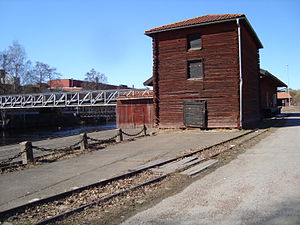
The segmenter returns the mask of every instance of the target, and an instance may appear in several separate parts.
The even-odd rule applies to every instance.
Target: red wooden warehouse
[[[270,116],[274,114],[276,114],[280,112],[280,107],[277,106],[281,106],[280,101],[278,101],[277,94],[277,88],[280,87],[287,87],[287,85],[281,81],[276,77],[272,74],[266,70],[260,69],[260,89],[261,93],[260,95],[261,109],[264,117],[265,116]]]
[[[239,14],[227,14],[225,15],[207,15],[147,30],[145,34],[152,38],[153,48],[153,79],[155,124],[162,128],[180,128],[189,127],[212,128],[241,128],[261,119],[260,104],[260,92],[259,49],[263,47],[260,41],[245,15]]]
[[[141,98],[130,96],[126,98],[119,99],[117,108],[118,116],[118,127],[127,128],[138,127],[144,124],[151,127],[156,126],[163,128],[182,128],[189,127],[212,128],[242,128],[258,121],[264,116],[269,116],[279,111],[276,95],[278,87],[287,87],[284,83],[267,71],[259,68],[259,50],[262,45],[255,32],[245,16],[241,14],[227,14],[225,15],[209,15],[195,18],[163,26],[146,31],[145,34],[152,37],[153,49],[153,76],[144,82],[144,86],[153,86],[153,97]]]

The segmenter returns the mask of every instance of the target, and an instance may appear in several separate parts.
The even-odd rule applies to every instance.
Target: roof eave
[[[276,83],[276,86],[279,87],[287,87],[287,85],[283,82],[280,80],[275,76],[266,70],[262,69],[260,69],[260,72],[264,77],[273,79]]]
[[[223,23],[228,22],[234,21],[238,18],[245,18],[243,15],[242,17],[238,17],[224,20],[213,21],[209,22],[195,24],[189,25],[185,25],[172,28],[168,28],[159,30],[151,31],[145,31],[145,35],[150,36],[153,34],[169,31],[177,30],[180,29],[196,27],[201,26],[213,24]]]
[[[259,48],[263,48],[263,46],[259,38],[258,37],[257,33],[255,31],[246,17],[244,17],[245,20],[251,31],[254,35],[256,40],[257,40],[259,47]]]
[[[153,77],[151,77],[147,79],[143,84],[145,86],[153,86]]]
[[[151,35],[158,33],[169,31],[177,30],[180,29],[196,27],[201,26],[213,24],[223,23],[235,21],[238,19],[245,19],[246,24],[248,25],[251,31],[254,35],[254,36],[257,41],[259,48],[263,48],[263,46],[256,33],[246,17],[247,16],[242,16],[240,17],[239,17],[228,19],[216,21],[202,23],[190,25],[186,25],[177,27],[164,29],[160,30],[152,31],[145,31],[145,33],[144,34],[151,37]]]

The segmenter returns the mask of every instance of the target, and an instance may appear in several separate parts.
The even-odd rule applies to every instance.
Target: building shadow
[[[300,205],[299,201],[297,201],[289,199],[289,200],[281,203],[277,205],[273,205],[269,208],[274,209],[270,213],[261,211],[263,212],[258,212],[256,211],[252,212],[247,210],[242,214],[246,215],[253,215],[252,217],[247,218],[247,216],[243,220],[243,224],[267,225],[274,224],[298,224],[300,225]]]
[[[281,118],[276,124],[275,122],[273,127],[295,127],[300,126],[300,113],[286,113],[282,114],[284,116],[282,120]],[[275,118],[278,120],[278,117]]]
[[[265,129],[273,127],[279,128],[284,127],[295,127],[300,126],[300,113],[294,112],[296,113],[282,113],[275,116],[271,118],[268,118],[264,119],[258,123],[249,125],[246,129]]]

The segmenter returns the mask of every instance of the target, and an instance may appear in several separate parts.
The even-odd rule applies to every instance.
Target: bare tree
[[[9,93],[11,90],[10,85],[8,85],[6,84],[7,78],[7,74],[6,70],[8,67],[9,62],[8,61],[8,56],[6,52],[4,51],[2,52],[0,52],[0,94],[2,94]]]
[[[7,88],[5,84],[5,80],[6,74],[4,69],[0,69],[0,94],[4,94],[7,93]]]
[[[19,90],[20,86],[22,83],[26,83],[26,77],[25,79],[26,74],[28,71],[31,64],[29,60],[27,60],[26,52],[25,51],[24,46],[20,45],[18,41],[14,41],[8,48],[8,49],[1,52],[0,57],[0,63],[2,68],[5,72],[5,76],[3,80],[5,84],[8,84],[12,86],[12,92],[16,92]]]
[[[289,89],[289,92],[293,100],[293,104],[299,106],[300,104],[300,90],[297,90]]]
[[[98,72],[94,69],[91,69],[90,71],[85,74],[85,82],[83,86],[86,89],[93,90],[102,89],[104,85],[103,84],[107,83],[107,76],[106,78],[105,74]]]
[[[32,72],[32,77],[34,78],[35,84],[36,82],[39,86],[39,88],[41,88],[43,84],[49,81],[50,89],[51,91],[51,81],[55,79],[57,79],[62,75],[56,71],[56,68],[52,67],[47,64],[40,62],[37,61],[34,66]]]

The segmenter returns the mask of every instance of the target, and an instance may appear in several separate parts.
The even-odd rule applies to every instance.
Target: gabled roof
[[[275,76],[266,70],[262,69],[260,69],[260,72],[261,78],[266,78],[270,80],[272,80],[272,81],[276,86],[277,87],[287,87],[287,85],[280,80]]]
[[[208,15],[197,17],[190,19],[174,23],[162,26],[145,31],[146,34],[154,33],[155,32],[164,31],[176,28],[182,28],[188,26],[194,25],[198,25],[200,24],[225,20],[232,19],[240,18],[246,16],[243,14],[226,14],[222,15]]]
[[[153,77],[150,77],[150,78],[146,80],[143,84],[145,86],[153,86]]]
[[[290,94],[286,92],[277,92],[277,99],[288,99],[292,98]]]
[[[263,47],[257,35],[252,27],[244,14],[225,14],[221,15],[208,15],[197,17],[190,19],[162,26],[145,31],[145,34],[149,36],[156,33],[186,28],[199,26],[217,23],[221,23],[226,22],[233,21],[239,18],[240,19],[244,20],[246,24],[247,24],[251,31],[254,35],[255,40],[256,39],[259,46],[261,48]]]

